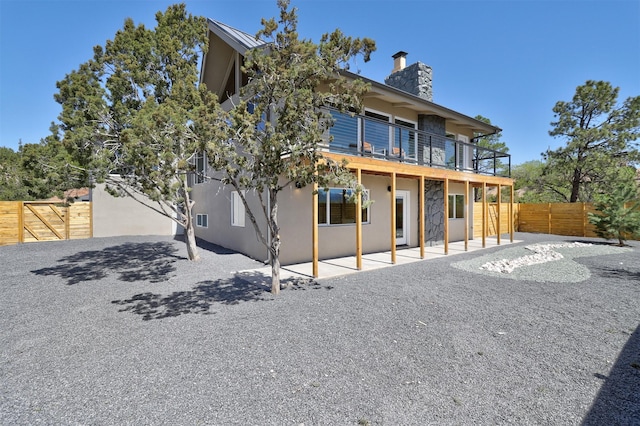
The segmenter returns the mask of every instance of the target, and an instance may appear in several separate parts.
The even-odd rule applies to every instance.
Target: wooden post
[[[497,186],[497,203],[496,232],[497,234],[496,241],[499,246],[501,242],[501,230],[502,232],[501,225],[501,186],[499,183]]]
[[[356,264],[357,270],[362,270],[362,194],[358,194],[356,201]],[[361,169],[357,168],[356,170],[357,182],[359,188],[361,184]]]
[[[467,179],[465,182],[464,206],[464,215],[463,213],[465,223],[464,232],[464,245],[465,251],[468,251],[469,229],[469,219],[470,221],[469,212],[469,182]]]
[[[548,230],[547,234],[551,234],[551,203],[548,203],[548,227],[547,225]]]
[[[391,186],[390,184],[391,192],[391,228],[390,232],[391,242],[391,263],[394,264],[396,263],[396,174],[394,171],[391,175]]]
[[[90,201],[89,204],[89,226],[90,234],[89,232],[90,238],[93,238],[93,201]]]
[[[319,274],[318,271],[318,193],[317,195],[318,186],[317,182],[313,182],[312,205],[312,274],[314,278],[317,278]]]
[[[486,249],[487,221],[487,214],[486,191],[486,182],[483,182],[482,185],[482,247]]]
[[[419,201],[419,228],[420,250],[420,256],[422,260],[425,256],[425,219],[425,205],[424,207],[425,199],[425,183],[424,176],[421,176],[420,179],[419,190],[420,188]]]
[[[449,232],[449,220],[448,216],[449,202],[448,198],[449,192],[449,182],[448,178],[445,178],[444,183],[444,255],[448,254]]]
[[[19,210],[18,213],[18,242],[23,244],[24,240],[24,203],[25,202],[21,201],[16,203]]]
[[[65,232],[66,240],[70,240],[70,225],[71,211],[71,207],[72,206],[68,205],[64,208],[65,215],[64,213]]]
[[[509,221],[510,229],[509,227],[510,237],[510,242],[513,243],[514,239],[514,187],[515,186],[511,185],[510,190],[510,195],[509,216]]]

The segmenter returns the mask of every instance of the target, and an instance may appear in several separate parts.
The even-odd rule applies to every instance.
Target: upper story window
[[[190,163],[195,166],[194,172],[189,173],[188,178],[188,183],[191,187],[196,184],[202,183],[206,181],[207,171],[207,166],[206,155],[204,152],[200,152],[193,155],[190,160]]]
[[[415,130],[417,127],[417,123],[404,119],[396,118],[395,123],[397,127],[394,127],[394,136],[392,150],[391,154],[395,157],[400,157],[404,159],[417,160],[417,137]]]
[[[331,188],[327,191],[320,189],[318,191],[318,224],[323,225],[355,224],[356,220],[356,203],[348,200],[352,193],[352,189],[336,188]],[[362,223],[369,223],[370,218],[369,213],[369,207],[361,209]],[[365,197],[368,197],[368,190],[365,190]]]
[[[330,113],[334,121],[333,125],[330,129],[330,134],[333,138],[330,143],[332,150],[347,151],[357,149],[358,135],[358,120],[349,113],[343,113],[336,110],[330,110]]]
[[[370,119],[363,120],[362,129],[363,136],[362,139],[362,152],[370,154],[384,156],[388,155],[391,128],[389,124],[391,120],[391,116],[380,112],[369,110],[365,110],[365,117]]]

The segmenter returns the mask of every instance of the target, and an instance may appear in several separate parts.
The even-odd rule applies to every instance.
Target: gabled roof
[[[244,55],[249,50],[266,45],[264,41],[256,39],[255,35],[251,35],[247,33],[215,20],[208,19],[209,29],[211,31],[240,53]]]
[[[393,87],[345,70],[340,73],[350,79],[361,79],[371,84],[371,91],[368,96],[378,97],[398,106],[403,106],[415,110],[420,113],[436,114],[457,124],[468,128],[475,132],[488,134],[499,132],[503,130],[496,126],[488,124],[466,115]],[[226,43],[242,55],[254,48],[264,47],[268,44],[252,35],[215,20],[208,19],[209,29]]]

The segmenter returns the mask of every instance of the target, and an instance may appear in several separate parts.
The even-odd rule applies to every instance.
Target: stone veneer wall
[[[426,100],[432,102],[433,98],[432,83],[432,68],[424,63],[418,62],[392,74],[385,79],[385,84],[406,92],[410,93]]]
[[[420,114],[418,118],[418,129],[424,131],[437,135],[442,135],[443,139],[438,139],[432,138],[431,143],[431,150],[429,150],[429,140],[419,141],[418,150],[418,158],[422,160],[423,164],[444,165],[446,157],[445,152],[445,142],[444,138],[446,135],[446,120],[442,117],[434,115],[428,115]],[[427,137],[422,135],[419,137]]]
[[[444,182],[439,181],[425,180],[425,245],[432,246],[443,244],[444,240],[444,222],[445,218],[444,205]]]

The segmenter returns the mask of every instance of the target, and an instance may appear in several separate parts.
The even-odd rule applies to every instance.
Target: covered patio
[[[448,255],[454,246],[456,250],[468,251],[472,248],[484,248],[488,246],[488,223],[487,188],[492,186],[497,188],[497,203],[499,212],[501,201],[501,188],[506,187],[510,189],[509,206],[509,217],[513,217],[513,197],[514,193],[513,182],[511,178],[492,176],[453,170],[428,167],[410,164],[385,161],[364,157],[350,157],[347,167],[353,170],[360,185],[363,173],[389,176],[389,191],[391,192],[390,215],[389,252],[377,253],[373,259],[371,255],[363,256],[361,215],[356,214],[355,252],[353,256],[341,258],[339,265],[347,265],[343,262],[350,262],[347,268],[363,271],[366,262],[369,266],[379,264],[378,257],[383,258],[382,263],[387,262],[392,265],[401,261],[396,244],[396,182],[399,177],[419,180],[419,217],[423,218],[419,223],[419,246],[402,251],[405,258],[425,259],[430,255]],[[463,241],[450,242],[448,220],[444,220],[444,237],[442,246],[426,247],[425,240],[425,180],[436,180],[444,182],[444,213],[449,210],[449,182],[463,182],[465,187],[464,208],[464,217],[466,221]],[[482,237],[475,241],[469,231],[469,195],[471,187],[482,188]],[[313,197],[312,210],[312,248],[311,277],[319,278],[323,275],[320,270],[318,224],[318,205],[316,193]],[[339,162],[344,158],[341,154],[325,153],[326,158]],[[508,224],[509,242],[513,243],[514,228],[512,219]],[[501,245],[501,234],[495,236],[495,245]],[[356,202],[356,212],[361,209],[361,201],[359,196]],[[328,264],[326,260],[321,262],[326,269]],[[499,215],[497,229],[501,229]]]

